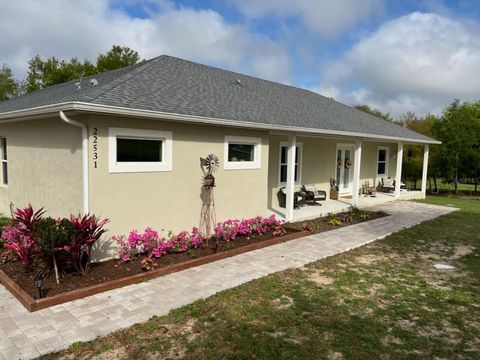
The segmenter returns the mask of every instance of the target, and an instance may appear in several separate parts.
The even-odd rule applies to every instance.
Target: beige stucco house
[[[425,196],[428,146],[438,141],[377,118],[312,92],[166,56],[161,56],[137,65],[54,86],[0,103],[0,134],[2,159],[0,193],[0,212],[7,215],[11,206],[22,207],[30,203],[36,208],[45,207],[51,216],[65,216],[70,213],[91,212],[110,219],[110,235],[122,234],[149,226],[159,229],[178,231],[198,226],[200,217],[202,175],[199,158],[215,153],[221,161],[216,175],[215,201],[217,221],[274,213],[289,220],[317,216],[338,204],[361,204],[365,200],[360,190],[366,181],[378,187],[382,178],[391,177],[400,185],[403,144],[424,144],[425,150],[422,192],[402,191],[398,185],[393,193],[380,196],[382,201]],[[337,200],[327,199],[323,205],[294,209],[294,192],[303,184],[314,184],[329,193],[331,177],[337,180],[341,197]],[[277,192],[285,186],[286,208],[279,207]],[[110,254],[114,244],[104,240],[98,254]]]

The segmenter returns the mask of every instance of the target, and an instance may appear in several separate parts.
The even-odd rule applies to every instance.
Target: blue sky
[[[436,0],[226,0],[195,1],[191,0],[23,0],[23,2],[0,2],[0,31],[10,36],[0,38],[0,62],[11,67],[18,78],[25,77],[28,59],[37,54],[47,57],[69,58],[73,56],[92,59],[115,44],[126,45],[138,51],[143,58],[167,54],[312,90],[348,104],[366,103],[397,116],[409,111],[422,115],[428,112],[438,113],[454,99],[470,100],[479,99],[480,76],[480,0]]]

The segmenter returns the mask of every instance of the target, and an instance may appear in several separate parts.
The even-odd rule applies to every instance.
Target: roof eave
[[[8,112],[0,114],[0,124],[14,122],[29,120],[44,116],[52,115],[61,111],[74,111],[126,116],[156,119],[163,119],[177,121],[183,121],[223,126],[238,127],[271,131],[278,131],[334,136],[361,138],[367,140],[380,140],[392,142],[400,142],[422,144],[441,144],[441,142],[433,139],[422,139],[406,138],[353,132],[311,128],[297,127],[282,125],[266,124],[224,119],[181,114],[164,112],[141,109],[136,109],[83,102],[73,101]]]

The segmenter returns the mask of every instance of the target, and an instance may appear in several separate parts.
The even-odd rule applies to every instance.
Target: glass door
[[[350,194],[352,185],[353,160],[352,153],[353,155],[352,147],[340,147],[340,145],[337,149],[336,176],[336,182],[339,189],[339,194]]]

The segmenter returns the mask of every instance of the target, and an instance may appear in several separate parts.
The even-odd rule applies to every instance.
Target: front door
[[[353,161],[353,147],[349,146],[337,146],[336,177],[336,182],[338,186],[340,194],[351,194],[352,183]]]

